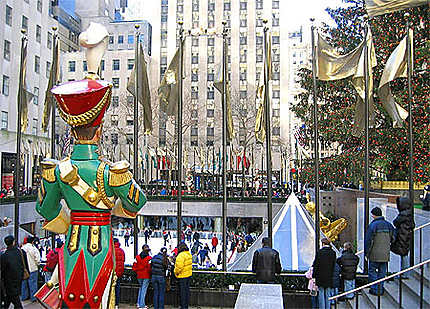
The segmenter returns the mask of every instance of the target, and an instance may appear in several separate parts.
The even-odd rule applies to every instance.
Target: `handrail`
[[[430,226],[430,221],[422,225],[415,228],[414,227],[414,231],[420,230],[424,228],[425,227]]]
[[[378,284],[385,281],[400,275],[416,268],[418,268],[428,263],[430,263],[430,259],[428,259],[424,261],[413,266],[395,273],[388,276],[372,282],[355,289],[330,297],[329,300],[334,300],[347,295],[351,293],[354,293],[360,291],[373,285]]]

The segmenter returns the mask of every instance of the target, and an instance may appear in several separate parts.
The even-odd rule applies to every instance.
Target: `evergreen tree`
[[[427,5],[371,18],[369,22],[378,63],[373,72],[374,76],[375,126],[370,128],[369,145],[371,175],[385,176],[389,180],[407,180],[408,170],[408,118],[403,128],[392,128],[392,122],[377,96],[377,88],[386,62],[389,56],[406,34],[406,20],[404,16],[406,12],[410,13],[410,24],[414,31],[414,70],[412,79],[414,154],[414,180],[418,182],[430,182],[430,70],[429,61],[430,57],[429,24],[429,10]],[[320,176],[322,182],[339,184],[346,183],[358,183],[364,175],[364,133],[362,137],[352,137],[352,124],[356,99],[357,95],[351,84],[350,79],[335,81],[317,81],[319,122],[319,140],[322,145],[338,147],[338,154],[320,160]],[[364,0],[343,0],[347,5],[336,9],[326,8],[327,13],[334,19],[336,27],[325,25],[320,30],[328,39],[331,44],[338,47],[340,53],[344,54],[355,48],[363,39],[363,30]],[[304,91],[299,96],[299,102],[291,109],[305,124],[306,142],[310,145],[313,139],[312,96],[312,71],[302,68],[299,73],[300,83]],[[398,103],[407,110],[407,79],[401,78],[391,83],[391,90]],[[303,163],[301,176],[302,182],[313,183],[314,171],[313,160],[308,160]]]

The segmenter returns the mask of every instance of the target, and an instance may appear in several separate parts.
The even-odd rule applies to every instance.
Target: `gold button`
[[[74,294],[70,293],[69,295],[69,299],[73,301],[75,298]]]
[[[59,299],[62,299],[62,297],[60,293],[58,296]]]
[[[73,230],[72,233],[74,235],[78,232],[75,230]]]
[[[98,234],[98,230],[96,229],[94,229],[93,232],[94,235],[97,235]]]
[[[69,246],[70,248],[74,246],[74,243],[73,242],[69,242]]]
[[[52,281],[48,281],[46,284],[48,288],[52,288],[53,286],[53,282]]]
[[[83,297],[85,296],[81,294],[79,298],[80,298],[81,301],[83,301],[85,297]]]
[[[91,192],[88,196],[89,201],[91,202],[95,202],[97,198],[97,193],[95,192]]]
[[[99,297],[98,296],[94,296],[94,301],[95,303],[98,302]]]
[[[97,249],[97,244],[93,244],[92,247],[92,249]]]

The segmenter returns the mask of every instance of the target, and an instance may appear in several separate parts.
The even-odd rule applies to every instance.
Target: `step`
[[[391,296],[390,297],[386,291],[380,298],[380,308],[397,308],[398,304],[394,301],[393,300]],[[378,297],[374,295],[370,294],[368,289],[365,289],[365,293],[364,291],[363,296],[367,301],[369,305],[369,306],[365,308],[371,308],[375,309],[378,308]]]
[[[424,264],[424,287],[426,288],[430,288],[430,264],[426,264],[425,266]],[[411,271],[414,278],[418,280],[419,282],[421,272],[420,268],[416,268]]]
[[[358,299],[358,308],[363,309],[369,308],[373,308],[372,306],[367,299],[361,292],[360,294],[355,296],[354,299],[345,301],[345,304],[347,304],[348,308],[353,309],[357,308],[356,307],[356,302]]]
[[[402,280],[402,285],[403,299],[405,296],[403,295],[409,295],[415,299],[417,304],[418,305],[419,305],[420,299],[420,282],[413,277],[411,275],[411,278],[407,280]],[[430,290],[424,286],[423,291],[423,295],[424,307],[430,308]],[[396,278],[395,282],[397,291],[398,291],[400,283]],[[402,304],[403,306],[404,302],[402,299]]]
[[[418,308],[419,306],[419,298],[412,294],[409,290],[404,288],[406,286],[402,285],[402,308]],[[390,281],[385,284],[385,294],[386,296],[391,298],[391,300],[397,304],[399,304],[399,285],[397,281]]]

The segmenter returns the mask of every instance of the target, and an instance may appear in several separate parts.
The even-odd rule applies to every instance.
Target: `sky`
[[[287,20],[287,29],[292,30],[298,29],[300,25],[307,26],[310,24],[309,19],[313,17],[318,22],[324,21],[329,23],[331,19],[324,10],[327,7],[335,7],[343,5],[341,0],[299,0],[295,1],[289,0],[284,0],[280,2],[281,16],[281,20]],[[147,20],[151,23],[153,18],[159,19],[159,16],[152,16],[151,12],[154,12],[154,7],[160,6],[160,0],[128,0],[128,4],[131,12],[133,12],[133,16],[128,16],[127,19],[142,19]],[[236,2],[240,0],[232,0]],[[143,9],[136,9],[139,7]],[[185,0],[188,1],[192,0]]]

